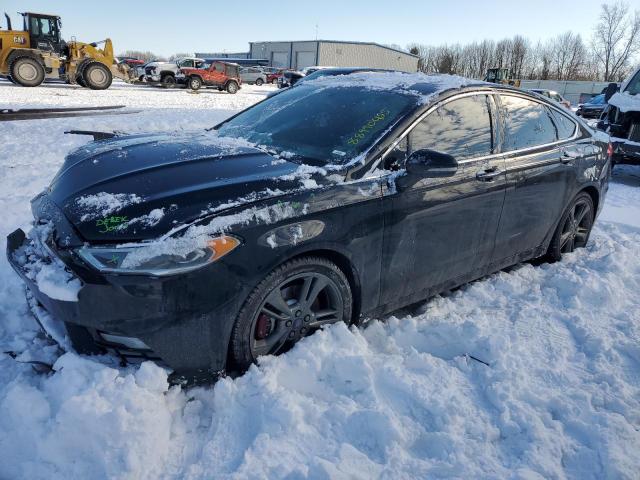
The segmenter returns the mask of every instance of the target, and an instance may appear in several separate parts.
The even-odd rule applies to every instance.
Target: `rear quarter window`
[[[510,151],[525,149],[552,143],[558,140],[556,127],[546,106],[538,102],[521,97],[506,95],[500,95],[505,122],[506,137],[503,150]]]
[[[551,109],[553,120],[557,128],[558,132],[558,136],[559,140],[563,140],[571,138],[574,135],[577,128],[577,124],[572,120],[566,116],[554,109]]]

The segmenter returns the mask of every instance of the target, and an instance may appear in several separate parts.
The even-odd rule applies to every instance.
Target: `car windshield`
[[[281,153],[288,152],[314,165],[344,164],[367,150],[383,133],[416,105],[417,97],[408,93],[393,91],[372,90],[362,86],[338,86],[332,87],[303,85],[276,95],[256,105],[218,127],[219,135],[244,139],[250,142]]]
[[[636,95],[640,94],[640,70],[638,70],[626,88],[625,91],[632,95]]]

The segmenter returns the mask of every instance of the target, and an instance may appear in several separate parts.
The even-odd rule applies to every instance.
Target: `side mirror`
[[[450,177],[456,174],[458,167],[458,162],[452,155],[428,149],[422,149],[414,152],[407,158],[406,165],[406,174],[397,179],[401,187],[408,187],[425,178],[439,178]]]
[[[618,85],[615,83],[609,83],[605,90],[605,101],[607,104],[609,100],[618,90]]]
[[[455,175],[458,168],[458,161],[451,155],[433,150],[427,149],[421,149],[412,153],[407,160],[406,165],[407,174],[430,178],[437,177],[446,177]]]

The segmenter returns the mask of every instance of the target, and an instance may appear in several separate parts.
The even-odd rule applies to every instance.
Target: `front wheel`
[[[325,325],[341,322],[351,323],[353,298],[349,283],[343,272],[333,263],[321,257],[305,257],[287,262],[274,270],[259,284],[249,296],[239,313],[234,326],[231,339],[230,352],[234,367],[244,371],[262,355],[274,355],[287,350],[302,338],[311,334]]]
[[[593,201],[590,195],[586,192],[582,192],[576,196],[564,213],[552,238],[547,255],[551,261],[557,261],[561,260],[563,254],[572,252],[576,249],[585,247],[588,241],[593,225],[595,217],[595,211]]]
[[[104,90],[110,87],[113,79],[111,71],[104,64],[97,62],[92,62],[83,68],[81,74],[85,86],[93,90]]]
[[[257,78],[255,82],[256,86],[261,86],[265,83],[264,82],[261,78]]]
[[[233,94],[237,93],[237,92],[239,88],[237,83],[233,81],[230,81],[227,85],[226,89],[228,93]]]

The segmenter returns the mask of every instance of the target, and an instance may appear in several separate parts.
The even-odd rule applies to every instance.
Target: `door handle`
[[[491,167],[478,171],[476,174],[476,179],[487,182],[491,181],[502,174],[502,171],[496,167]]]
[[[578,152],[571,150],[563,150],[560,159],[561,162],[565,164],[569,164],[570,163],[581,156]]]

